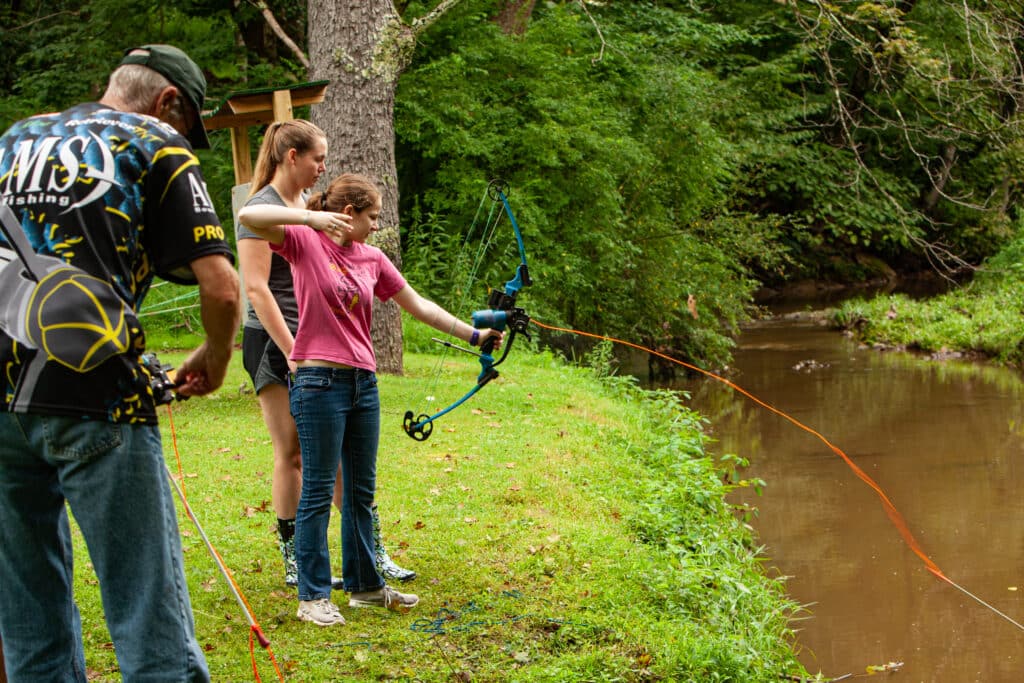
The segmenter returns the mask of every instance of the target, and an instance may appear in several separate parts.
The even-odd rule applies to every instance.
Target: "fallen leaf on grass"
[[[250,506],[243,506],[243,517],[248,518],[254,517],[257,511],[257,508]]]

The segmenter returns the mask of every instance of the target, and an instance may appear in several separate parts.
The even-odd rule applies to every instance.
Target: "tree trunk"
[[[494,19],[495,23],[499,26],[506,35],[521,35],[525,33],[535,4],[535,0],[507,0]]]
[[[379,181],[383,197],[379,231],[373,240],[400,269],[397,175],[394,146],[393,110],[398,76],[407,64],[414,40],[411,30],[402,24],[391,0],[309,0],[309,48],[312,78],[330,80],[324,101],[313,109],[312,120],[326,132],[328,141],[328,179],[347,171],[365,174]],[[379,371],[387,373],[402,374],[402,339],[400,309],[392,302],[375,302],[372,333]]]
[[[379,222],[380,229],[372,240],[401,269],[397,178],[393,113],[398,78],[411,61],[417,35],[426,30],[461,0],[441,0],[432,10],[409,26],[403,23],[392,0],[308,0],[309,53],[312,79],[330,81],[324,101],[313,109],[313,121],[325,131],[328,141],[328,178],[334,177],[342,172],[361,173],[377,179],[382,191],[382,211]],[[402,336],[400,308],[393,302],[375,302],[371,332],[380,372],[402,374]]]

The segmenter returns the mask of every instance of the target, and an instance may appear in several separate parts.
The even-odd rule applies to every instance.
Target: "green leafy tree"
[[[749,255],[769,241],[765,226],[718,215],[733,169],[731,145],[712,127],[714,78],[693,63],[692,55],[711,55],[742,34],[650,3],[595,5],[567,2],[534,7],[529,27],[522,35],[508,35],[491,19],[493,5],[471,3],[424,38],[424,48],[401,83],[396,112],[400,179],[404,192],[406,270],[415,271],[417,282],[439,282],[435,295],[444,296],[447,264],[456,262],[463,242],[453,234],[455,227],[470,225],[482,189],[490,178],[499,177],[511,183],[514,203],[535,262],[531,309],[549,321],[654,343],[697,360],[723,362],[754,285],[730,250],[740,244]],[[510,259],[495,253],[480,279],[495,286],[510,272]],[[695,296],[697,319],[686,303]]]
[[[827,105],[807,121],[821,125],[820,139],[839,152],[846,163],[847,194],[874,208],[839,228],[850,242],[915,249],[936,266],[953,269],[991,253],[1006,237],[1019,187],[1008,178],[1019,177],[1019,147],[1024,125],[1019,112],[1024,99],[1021,75],[1021,53],[1024,19],[1019,3],[936,0],[825,3],[816,1],[789,2],[811,57],[808,85],[817,90],[815,99]]]
[[[106,79],[126,48],[148,43],[171,43],[183,48],[203,68],[209,82],[207,107],[218,102],[222,95],[245,86],[249,77],[261,84],[298,80],[286,69],[268,63],[257,49],[248,50],[241,39],[242,32],[234,19],[255,21],[259,15],[242,4],[238,13],[230,0],[164,3],[153,0],[93,0],[73,2],[62,0],[28,0],[0,10],[3,27],[0,55],[9,66],[0,77],[0,130],[6,129],[13,121],[39,112],[60,110],[79,102],[99,99],[106,86]],[[230,145],[226,132],[211,135],[212,150],[198,152],[213,197],[225,220],[224,207],[230,207],[230,192],[233,181]]]

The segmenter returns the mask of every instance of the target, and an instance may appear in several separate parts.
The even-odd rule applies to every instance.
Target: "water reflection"
[[[927,362],[908,354],[862,350],[836,333],[806,321],[780,320],[752,325],[740,337],[731,381],[822,434],[846,453],[881,486],[905,518],[918,543],[947,576],[1018,621],[1024,623],[1024,497],[1019,487],[1024,473],[1024,384],[1014,371],[953,361]],[[747,474],[767,481],[762,497],[743,491],[736,500],[758,508],[753,524],[766,548],[768,565],[787,577],[791,597],[807,605],[807,619],[798,623],[801,659],[810,670],[834,677],[893,661],[903,662],[900,681],[1014,683],[1024,680],[1024,632],[931,575],[904,542],[887,517],[876,495],[821,441],[714,380],[685,382],[693,406],[710,419],[715,453],[736,453],[752,461]]]

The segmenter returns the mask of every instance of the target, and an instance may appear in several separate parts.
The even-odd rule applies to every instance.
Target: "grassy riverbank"
[[[1024,255],[1024,245],[1010,247],[988,263],[972,282],[942,295],[923,300],[915,300],[903,295],[878,296],[870,300],[852,300],[839,305],[832,314],[832,322],[837,326],[850,331],[861,341],[874,345],[904,348],[943,357],[962,355],[982,358],[1006,365],[1024,366],[1024,276],[1021,272]]]
[[[439,422],[430,441],[414,443],[399,428],[404,410],[420,406],[426,393],[460,395],[473,381],[472,359],[449,359],[455,370],[438,388],[431,385],[434,358],[408,353],[406,377],[381,376],[383,424],[377,490],[386,543],[398,562],[420,572],[408,589],[421,595],[421,605],[409,615],[349,609],[338,595],[348,625],[325,630],[295,620],[296,594],[283,586],[270,497],[271,447],[237,354],[225,386],[213,396],[172,405],[174,431],[163,417],[167,463],[176,471],[174,435],[189,503],[248,598],[288,681],[776,681],[802,671],[791,650],[790,618],[797,612],[780,582],[764,577],[753,536],[724,498],[730,485],[709,456],[700,418],[665,395],[642,394],[621,379],[599,379],[593,370],[568,367],[553,357],[520,349],[499,378],[465,406]],[[190,521],[181,516],[186,565],[200,637],[216,681],[254,681],[248,649],[249,626]],[[78,537],[76,579],[93,681],[119,680],[87,556]],[[256,658],[263,681],[277,680],[266,654],[257,644]],[[333,515],[330,540],[338,572],[338,519]],[[174,363],[181,355],[162,351],[162,361]]]

